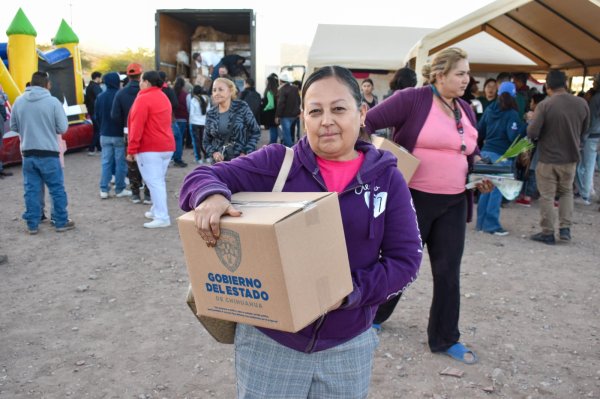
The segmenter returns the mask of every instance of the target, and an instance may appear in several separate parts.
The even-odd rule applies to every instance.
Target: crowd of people
[[[201,85],[191,85],[188,79],[179,76],[171,84],[163,71],[144,71],[140,64],[133,62],[127,66],[125,78],[117,72],[93,72],[85,93],[85,101],[93,127],[93,136],[87,155],[101,154],[101,169],[99,175],[99,195],[102,200],[112,198],[130,198],[132,203],[151,205],[151,209],[143,214],[150,220],[142,225],[147,228],[169,227],[171,223],[167,205],[166,176],[169,165],[185,168],[189,165],[182,159],[186,140],[193,149],[194,163],[210,165],[248,154],[256,150],[261,132],[259,122],[262,116],[271,120],[264,123],[266,127],[276,129],[274,141],[281,139],[288,147],[293,145],[292,136],[300,111],[299,87],[273,74],[269,79],[274,82],[268,104],[264,103],[251,78],[246,79],[244,91],[240,94],[234,82],[226,77],[217,77],[211,81],[210,94]],[[11,121],[11,129],[21,134],[23,165],[28,167],[35,155],[52,158],[61,156],[60,141],[54,138],[68,129],[65,120],[52,113],[49,76],[40,72],[40,76],[35,75],[23,98],[15,103],[16,111]],[[51,199],[51,219],[59,232],[73,227],[74,221],[63,222],[66,211],[66,192],[59,195],[53,181],[62,179],[62,169],[54,176],[44,176],[41,170],[25,180],[26,198],[40,197],[35,206],[31,200],[26,201],[26,211],[24,215],[30,234],[37,234],[37,224],[46,219],[44,211],[45,186],[49,188]],[[29,117],[19,123],[20,112],[28,113],[35,96],[49,97],[38,104],[50,110],[39,115],[48,136],[43,144],[32,138]],[[0,163],[0,177],[13,175],[2,169]],[[217,70],[226,68],[225,64],[217,66]],[[59,118],[61,123],[52,119]]]
[[[478,116],[479,145],[487,158],[493,162],[504,153],[516,138],[527,137],[536,145],[533,150],[521,154],[516,158],[503,161],[514,165],[516,177],[524,182],[521,195],[515,200],[516,204],[529,207],[532,202],[539,199],[541,212],[541,232],[530,236],[533,240],[552,245],[556,242],[555,233],[558,227],[558,237],[563,241],[571,241],[573,202],[589,207],[596,196],[593,186],[593,177],[595,169],[600,166],[600,159],[597,155],[600,135],[600,97],[597,93],[600,82],[600,75],[595,75],[592,89],[574,95],[567,90],[567,77],[562,71],[551,70],[546,76],[545,83],[540,89],[528,86],[529,75],[525,73],[499,73],[496,79],[490,78],[485,81],[482,95],[477,98],[483,109]],[[507,202],[496,188],[490,195],[483,195],[479,198],[477,229],[496,235],[507,235],[508,231],[501,226],[499,216],[501,207]],[[554,208],[558,208],[558,226],[554,225],[556,217]]]
[[[230,202],[231,194],[242,191],[270,191],[289,147],[293,148],[293,161],[283,191],[333,191],[338,192],[354,290],[321,318],[295,334],[239,324],[235,339],[236,372],[239,397],[285,397],[289,395],[319,397],[324,391],[337,397],[367,397],[377,333],[393,312],[403,292],[417,276],[424,247],[428,251],[433,278],[433,293],[427,332],[429,349],[469,365],[479,361],[473,349],[460,341],[460,272],[468,221],[476,219],[476,230],[502,237],[510,233],[500,222],[500,211],[506,200],[489,179],[478,182],[475,192],[464,187],[474,164],[482,159],[496,162],[518,137],[530,137],[536,150],[502,161],[517,168],[517,177],[524,181],[522,193],[515,203],[526,206],[539,197],[541,230],[530,239],[551,245],[557,240],[570,241],[575,190],[580,204],[590,206],[594,198],[593,179],[600,137],[600,76],[596,76],[593,89],[579,97],[568,92],[565,73],[549,70],[542,92],[528,87],[529,75],[503,73],[485,80],[480,93],[477,80],[472,77],[466,52],[452,47],[438,52],[422,72],[424,84],[417,88],[417,74],[409,68],[399,69],[390,83],[390,92],[380,100],[374,93],[374,81],[368,78],[359,83],[348,69],[337,66],[318,68],[299,86],[286,71],[268,76],[262,97],[249,77],[241,94],[233,80],[219,73],[219,68],[240,66],[239,60],[213,65],[209,90],[178,76],[171,85],[164,72],[146,71],[135,62],[128,65],[124,83],[117,72],[93,73],[85,97],[95,130],[89,154],[101,151],[100,200],[109,199],[114,181],[114,196],[141,203],[148,204],[146,229],[171,226],[165,181],[169,166],[187,168],[183,154],[187,139],[197,166],[185,178],[179,198],[181,210],[194,211],[198,233],[210,248],[221,238],[218,221],[222,215],[241,216]],[[59,101],[50,95],[48,74],[36,71],[24,95],[15,102],[9,126],[21,136],[27,233],[36,234],[44,217],[44,186],[51,195],[51,220],[58,233],[76,227],[68,215],[58,136],[67,131],[67,121]],[[384,134],[418,158],[421,163],[410,181],[403,180],[392,154],[370,145],[370,134]],[[257,151],[262,126],[269,131],[270,144]],[[387,199],[375,209],[375,189]],[[300,119],[306,134],[300,134]]]

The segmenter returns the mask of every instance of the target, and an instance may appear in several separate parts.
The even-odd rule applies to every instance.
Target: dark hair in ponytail
[[[202,114],[206,114],[206,111],[208,103],[207,103],[206,99],[203,94],[204,94],[204,91],[202,87],[198,85],[197,85],[193,87],[192,91],[192,95],[198,99],[201,108]]]
[[[153,70],[149,71],[143,72],[142,79],[148,81],[151,85],[151,86],[160,88],[164,85],[164,80],[160,78],[159,73]]]
[[[394,75],[392,79],[389,83],[390,90],[395,91],[404,89],[410,87],[415,87],[417,84],[417,76],[415,71],[408,67],[404,67],[397,70]]]
[[[509,93],[505,92],[498,96],[498,99],[497,99],[499,107],[501,111],[512,110],[510,109],[518,111],[518,106],[515,100]]]
[[[179,96],[180,92],[184,89],[185,85],[185,80],[181,77],[177,77],[174,84],[173,88],[176,94]]]

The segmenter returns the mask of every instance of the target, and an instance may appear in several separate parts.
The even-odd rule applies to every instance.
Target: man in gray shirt
[[[67,195],[64,188],[64,177],[59,158],[59,149],[57,135],[65,133],[68,128],[68,121],[60,101],[50,94],[50,81],[46,72],[35,72],[31,79],[31,86],[25,89],[25,93],[16,100],[12,111],[10,123],[11,129],[19,134],[21,143],[21,151],[23,158],[22,166],[25,197],[25,210],[23,217],[27,224],[28,234],[38,234],[38,227],[41,217],[41,207],[40,198],[43,184],[47,184],[53,203],[53,217],[56,232],[63,232],[74,228],[74,223],[68,218],[67,207]]]
[[[559,196],[559,238],[564,241],[570,241],[573,209],[573,184],[576,172],[576,167],[580,157],[580,147],[581,139],[589,125],[590,113],[588,105],[584,99],[572,95],[566,91],[566,76],[562,71],[552,70],[546,76],[546,87],[549,97],[538,104],[527,130],[528,137],[538,140],[537,145],[539,153],[539,159],[536,169],[537,186],[540,193],[541,232],[530,236],[532,240],[552,245],[555,243],[555,219],[554,202],[555,196]]]

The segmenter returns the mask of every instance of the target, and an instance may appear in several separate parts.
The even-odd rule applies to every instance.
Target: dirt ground
[[[8,167],[14,176],[0,180],[0,253],[7,253],[10,261],[0,267],[0,398],[235,398],[233,347],[216,344],[197,322],[184,302],[188,280],[177,228],[150,230],[142,228],[146,206],[132,204],[127,198],[99,200],[100,158],[83,152],[67,154],[65,171],[70,215],[78,227],[72,231],[56,234],[48,223],[41,226],[38,236],[27,236],[21,216],[24,207],[21,167]],[[511,204],[502,210],[502,222],[511,234],[503,238],[475,232],[473,224],[469,224],[462,270],[462,298],[461,321],[462,341],[473,347],[481,362],[469,367],[444,356],[430,353],[426,345],[426,325],[431,296],[431,274],[427,257],[423,263],[419,279],[407,291],[389,322],[384,325],[375,357],[370,398],[600,398],[600,213],[597,205],[587,207],[575,205],[572,243],[552,247],[530,241],[527,236],[538,231],[539,210],[535,203],[530,209]],[[181,214],[176,199],[183,178],[193,167],[168,169],[168,199],[172,219]],[[461,377],[440,375],[448,366],[464,373]],[[191,150],[185,150],[184,159],[191,161]]]

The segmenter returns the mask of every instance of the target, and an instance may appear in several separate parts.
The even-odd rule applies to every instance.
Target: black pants
[[[458,327],[460,308],[460,266],[465,242],[467,206],[466,197],[464,193],[454,195],[432,194],[410,189],[416,211],[420,232],[423,243],[427,248],[431,264],[433,280],[433,295],[428,328],[428,343],[432,352],[445,351],[459,340],[460,334]],[[396,297],[379,307],[374,323],[382,323],[391,315],[400,297]]]
[[[188,129],[186,129],[182,136],[183,136],[182,140],[184,148],[190,149],[193,148],[193,143],[189,127]]]
[[[130,187],[132,195],[140,197],[140,189],[143,183],[142,177],[138,165],[136,161],[126,161],[127,165],[127,178],[129,179]],[[144,187],[144,200],[151,198],[149,189],[146,184]],[[125,151],[127,154],[128,140],[128,134],[125,134],[124,138],[125,142]]]
[[[93,135],[92,140],[88,148],[89,153],[98,150],[96,151],[101,151],[100,138],[99,124],[97,123],[95,118],[92,117],[93,129]]]
[[[204,131],[205,125],[198,125],[192,124],[192,133],[194,137],[196,143],[195,154],[196,159],[205,159],[207,156],[206,152],[203,146],[203,141]]]
[[[129,180],[130,184],[130,188],[134,196],[140,196],[140,189],[143,183],[142,177],[137,163],[136,161],[126,161],[128,170],[127,176]],[[149,189],[146,184],[144,187],[144,199],[150,199],[150,193]]]

